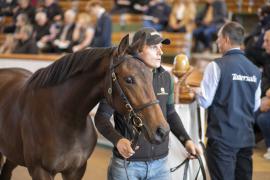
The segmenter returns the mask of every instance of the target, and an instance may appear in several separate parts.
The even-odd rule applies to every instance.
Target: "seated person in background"
[[[34,27],[34,36],[36,41],[39,41],[42,37],[50,34],[50,30],[49,32],[50,26],[51,25],[50,22],[48,20],[47,16],[45,12],[37,12],[36,16],[35,17],[36,23]]]
[[[198,45],[199,42],[203,43],[205,51],[206,50],[210,50],[213,36],[217,34],[219,28],[225,23],[227,16],[227,10],[226,3],[222,0],[206,0],[206,3],[203,9],[198,15],[196,18],[196,23],[197,27],[193,32],[193,36],[195,40],[195,45],[194,50],[199,52]]]
[[[257,114],[256,122],[262,132],[264,139],[265,137],[266,148],[267,146],[267,151],[264,155],[264,158],[270,160],[270,30],[267,30],[264,36],[264,41],[263,46],[268,56],[268,63],[264,66],[262,76],[262,97],[260,111],[258,115]]]
[[[6,26],[4,29],[4,33],[14,33],[16,28],[16,23],[18,15],[23,14],[27,15],[29,22],[29,23],[34,24],[35,10],[33,6],[31,6],[30,0],[18,0],[18,6],[15,8],[14,9],[13,22],[15,22],[11,25]]]
[[[14,9],[17,5],[17,0],[0,0],[0,18],[6,16],[12,16],[13,14]]]
[[[35,9],[32,5],[30,0],[18,0],[18,5],[16,9],[15,10],[14,17],[18,16],[19,14],[23,13],[27,15],[31,23],[34,24],[35,22]]]
[[[171,13],[169,17],[169,21],[167,29],[167,31],[172,32],[191,32],[194,26],[194,24],[196,13],[196,8],[194,3],[193,0],[174,0]]]
[[[74,10],[70,9],[66,11],[64,15],[64,23],[59,33],[53,43],[53,44],[55,48],[56,52],[72,52],[71,47],[72,49],[72,37],[75,26],[76,13]]]
[[[112,22],[110,16],[105,10],[105,9],[102,5],[102,1],[100,0],[92,0],[88,3],[87,7],[87,11],[92,15],[97,18],[97,20],[95,30],[94,37],[90,46],[93,47],[110,47],[111,45],[112,26]]]
[[[268,4],[264,5],[258,9],[258,15],[259,21],[252,32],[245,38],[245,52],[247,56],[255,65],[260,66],[265,63],[263,62],[266,61],[267,61],[264,57],[263,55],[265,52],[264,48],[262,47],[263,43],[264,34],[269,28],[270,30],[270,5]]]
[[[1,45],[1,49],[0,52],[3,53],[11,53],[13,51],[14,47],[16,44],[16,39],[15,41],[14,36],[16,36],[16,34],[20,32],[21,28],[25,26],[30,25],[28,17],[26,14],[20,14],[16,17],[15,32],[14,34],[10,34],[10,33],[6,35],[6,38],[2,46]]]
[[[33,30],[32,26],[28,25],[21,27],[19,34],[18,32],[15,36],[16,37],[14,37],[17,42],[15,47],[12,53],[29,54],[38,54],[38,49],[36,45],[36,42],[32,36]]]
[[[131,13],[139,14],[143,14],[148,10],[149,6],[149,4],[151,0],[132,0],[133,2],[131,6],[132,6],[132,7],[133,12]]]
[[[73,39],[73,43],[72,51],[75,52],[83,49],[90,46],[92,40],[94,35],[94,30],[92,20],[90,15],[86,13],[80,13],[78,16],[75,28],[73,34],[72,41]]]
[[[267,149],[266,153],[263,155],[265,159],[270,160],[270,88],[269,88],[266,93],[264,97],[263,97],[261,101],[260,112],[256,119],[256,122],[260,128],[262,132],[263,136],[265,140],[265,142]]]
[[[155,29],[158,31],[163,31],[167,25],[168,23],[168,18],[171,11],[171,9],[169,5],[165,2],[162,0],[152,0],[149,5],[149,7],[145,14],[147,14],[143,17],[144,19],[143,26],[146,27],[150,27]]]
[[[41,52],[46,53],[54,53],[55,51],[53,44],[53,42],[56,38],[59,33],[61,28],[61,24],[55,23],[54,23],[50,25],[49,29],[49,33],[48,35],[44,35],[38,42],[37,40],[37,45]]]
[[[111,11],[111,14],[117,14],[128,13],[132,13],[132,9],[131,6],[132,0],[114,0],[114,6]]]
[[[50,19],[52,21],[61,21],[63,13],[63,11],[59,4],[53,0],[46,0],[44,1],[44,5],[42,9],[42,11],[43,9],[45,13],[46,12],[48,19]]]

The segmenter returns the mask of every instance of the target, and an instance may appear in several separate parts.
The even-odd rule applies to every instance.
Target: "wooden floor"
[[[105,180],[106,178],[107,166],[109,162],[109,160],[111,156],[111,151],[110,149],[99,146],[97,146],[93,154],[89,160],[88,161],[88,165],[86,173],[83,179],[84,180]],[[262,141],[256,147],[254,153],[253,160],[254,158],[254,171],[253,180],[270,180],[270,160],[266,160],[262,157],[265,152],[265,147]],[[12,180],[31,180],[31,179],[26,169],[22,167],[17,167],[13,173],[13,175]],[[61,176],[57,175],[55,180],[61,180]]]

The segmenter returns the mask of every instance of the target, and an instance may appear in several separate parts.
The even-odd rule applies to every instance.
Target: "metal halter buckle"
[[[108,88],[108,94],[110,94],[111,96],[112,92],[112,88]]]
[[[143,126],[141,118],[136,115],[136,116],[133,117],[133,122],[135,126],[139,128]]]
[[[114,72],[112,72],[112,80],[115,81],[116,81],[116,76]]]
[[[133,108],[132,107],[129,103],[125,105],[125,106],[129,112],[133,111]]]

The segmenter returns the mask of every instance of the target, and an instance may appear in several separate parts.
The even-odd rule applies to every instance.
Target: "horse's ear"
[[[129,34],[126,35],[126,36],[122,38],[120,43],[118,47],[118,55],[121,56],[119,55],[124,55],[129,46]]]
[[[141,37],[131,44],[130,48],[135,52],[139,52],[143,50],[142,49],[146,42],[146,33],[143,33],[141,36]]]

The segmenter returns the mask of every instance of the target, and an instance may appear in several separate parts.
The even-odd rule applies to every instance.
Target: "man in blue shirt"
[[[252,180],[252,157],[254,142],[254,134],[253,129],[254,119],[254,115],[260,104],[260,99],[261,91],[260,87],[261,79],[261,74],[258,68],[249,61],[244,55],[240,48],[244,38],[244,28],[239,24],[235,22],[228,22],[219,30],[217,42],[219,50],[224,55],[220,58],[216,59],[207,66],[204,75],[200,88],[197,92],[197,97],[201,106],[208,109],[208,122],[207,133],[208,141],[206,151],[209,170],[212,180]]]

